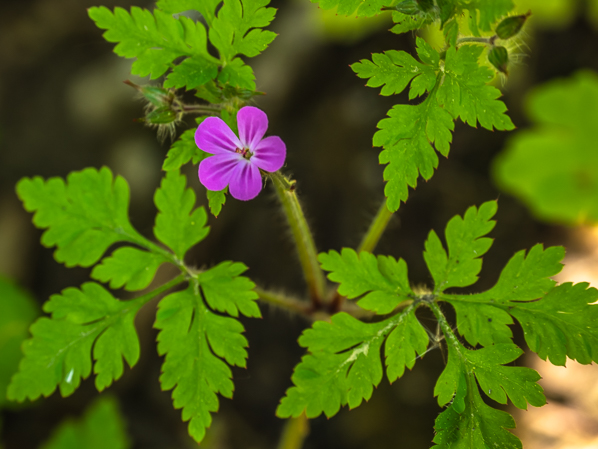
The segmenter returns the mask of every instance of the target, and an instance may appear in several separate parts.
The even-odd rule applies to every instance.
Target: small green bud
[[[505,40],[513,37],[518,34],[521,30],[527,19],[531,15],[531,11],[528,11],[526,14],[522,15],[508,17],[502,20],[497,27],[495,32],[498,37]]]
[[[396,10],[401,13],[407,15],[416,15],[422,12],[416,0],[405,0],[396,5]]]
[[[165,89],[158,87],[149,85],[141,86],[141,91],[144,97],[154,106],[159,108],[172,103],[173,97],[172,93]]]
[[[174,94],[173,92],[158,86],[147,85],[141,86],[134,83],[127,79],[124,83],[134,88],[140,92],[145,98],[150,103],[156,108],[160,108],[168,106],[173,102],[174,98]]]
[[[175,122],[177,119],[177,114],[170,109],[166,108],[162,108],[149,112],[145,117],[145,121],[149,124],[159,125],[164,124],[169,124]]]
[[[501,46],[494,46],[490,51],[488,55],[488,59],[491,64],[500,72],[508,76],[508,70],[507,70],[509,59],[508,51],[505,47]]]

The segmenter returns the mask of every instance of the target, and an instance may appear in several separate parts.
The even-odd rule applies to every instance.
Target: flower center
[[[236,148],[234,152],[239,153],[243,156],[242,157],[248,160],[253,156],[253,153],[247,148],[239,149],[241,148]]]

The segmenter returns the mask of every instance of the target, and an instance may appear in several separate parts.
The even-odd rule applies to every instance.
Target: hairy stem
[[[315,306],[319,308],[325,296],[325,278],[317,259],[317,252],[313,238],[296,195],[294,184],[278,172],[270,174],[277,195],[281,203],[292,233],[300,262],[308,288],[310,296]]]
[[[440,326],[446,340],[452,346],[461,354],[461,348],[463,347],[447,321],[438,304],[434,301],[426,302],[434,314]]]
[[[384,199],[375,217],[357,249],[358,253],[363,251],[372,252],[378,243],[390,220],[393,213],[389,211]]]
[[[304,441],[309,432],[309,427],[308,420],[305,414],[301,414],[299,417],[291,418],[286,421],[280,441],[276,449],[302,449]]]
[[[271,292],[258,287],[253,290],[258,294],[261,301],[271,304],[274,306],[286,309],[292,312],[297,313],[306,317],[311,318],[312,308],[310,304],[297,299],[288,297],[282,294]]]
[[[495,40],[496,36],[488,37],[479,37],[469,36],[467,37],[462,37],[457,39],[456,44],[458,46],[464,43],[479,43],[487,45],[489,45],[493,44],[494,40]]]

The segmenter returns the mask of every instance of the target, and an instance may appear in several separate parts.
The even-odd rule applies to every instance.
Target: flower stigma
[[[250,151],[249,148],[245,148],[241,149],[240,148],[236,148],[234,152],[239,153],[243,156],[242,157],[248,160],[253,156],[253,152]]]

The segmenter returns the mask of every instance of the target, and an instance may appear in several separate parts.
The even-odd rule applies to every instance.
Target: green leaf
[[[449,253],[448,257],[436,233],[431,230],[425,245],[424,258],[435,283],[435,292],[439,293],[451,287],[463,287],[471,285],[477,281],[482,264],[480,257],[486,253],[492,244],[492,239],[482,237],[493,229],[495,222],[491,220],[497,209],[497,201],[490,201],[481,205],[479,210],[474,206],[470,207],[466,212],[463,218],[457,215],[450,220],[446,228],[446,237]]]
[[[220,4],[222,0],[157,0],[156,7],[168,14],[175,14],[190,10],[195,10],[201,13],[210,27],[215,17],[215,10],[218,4]]]
[[[171,261],[163,255],[149,252],[130,247],[124,247],[118,249],[109,257],[103,259],[101,264],[96,265],[91,274],[92,278],[105,283],[110,281],[110,288],[115,289],[123,287],[129,291],[141,290],[147,287],[153,279],[159,266],[163,263]]]
[[[497,344],[476,350],[468,350],[457,341],[449,340],[449,359],[447,365],[438,380],[434,392],[441,406],[453,399],[454,410],[460,413],[467,407],[466,398],[471,388],[477,390],[477,386],[471,387],[471,383],[467,378],[475,376],[482,390],[488,396],[499,403],[506,404],[508,396],[514,405],[521,409],[527,409],[527,403],[538,407],[543,405],[547,402],[542,389],[536,382],[541,378],[536,371],[523,367],[503,366],[518,358],[524,352],[512,343]]]
[[[218,411],[219,404],[217,393],[231,399],[233,392],[232,372],[227,364],[245,367],[247,355],[247,340],[242,336],[243,326],[235,319],[214,314],[203,303],[198,285],[192,282],[186,290],[168,295],[160,302],[155,325],[160,331],[158,338],[158,351],[160,355],[166,355],[160,379],[163,391],[174,388],[172,395],[175,408],[183,408],[182,416],[184,421],[189,421],[189,433],[198,443],[204,438],[206,429],[211,423],[211,413]]]
[[[125,180],[118,175],[115,180],[110,170],[104,167],[98,171],[92,167],[82,171],[69,173],[66,184],[62,178],[51,178],[46,181],[39,177],[21,179],[17,185],[17,192],[24,204],[25,209],[34,213],[33,222],[38,228],[48,228],[44,233],[41,240],[43,245],[47,247],[57,246],[54,256],[58,262],[62,262],[68,267],[79,265],[85,267],[94,265],[111,245],[122,240],[142,244],[146,241],[132,228],[128,218],[129,188]]]
[[[564,249],[560,247],[552,247],[544,250],[541,244],[537,244],[525,256],[525,251],[520,251],[513,256],[502,271],[498,281],[495,286],[485,292],[469,295],[442,295],[440,299],[450,302],[457,314],[457,326],[459,331],[473,347],[479,343],[485,346],[496,343],[505,343],[511,340],[512,334],[508,326],[513,323],[510,313],[512,304],[518,304],[522,301],[532,301],[544,297],[554,286],[556,282],[549,278],[555,275],[561,270],[562,266],[560,262],[564,256]]]
[[[227,261],[199,274],[198,279],[204,298],[210,307],[218,311],[237,317],[240,313],[249,317],[261,317],[260,311],[255,301],[258,297],[257,293],[253,291],[255,284],[247,278],[239,275],[248,269],[244,264]]]
[[[497,88],[486,84],[494,78],[494,73],[490,68],[477,64],[484,47],[477,45],[462,45],[458,50],[454,47],[450,47],[446,52],[445,75],[442,85],[438,88],[438,100],[455,118],[459,117],[464,122],[473,127],[479,122],[481,126],[487,129],[510,130],[515,129],[512,121],[506,114],[506,107],[504,103],[497,99],[502,95]]]
[[[387,321],[379,323],[364,323],[343,312],[333,316],[330,323],[321,321],[315,322],[312,328],[305,331],[299,340],[300,345],[309,348],[311,354],[304,356],[300,364],[296,366],[292,379],[294,386],[287,390],[286,395],[281,401],[276,413],[281,418],[298,416],[305,411],[307,418],[315,418],[323,412],[328,417],[335,415],[342,405],[348,404],[351,409],[360,405],[363,399],[369,400],[373,391],[373,387],[378,385],[382,378],[382,369],[380,357],[380,348],[384,338],[389,330]]]
[[[12,376],[17,372],[19,363],[22,357],[21,346],[22,342],[29,336],[28,329],[31,324],[39,314],[39,308],[31,295],[0,275],[0,407],[7,403],[6,394],[8,385]]]
[[[194,89],[214,79],[218,76],[218,66],[214,63],[202,57],[188,57],[179,64],[174,67],[172,71],[168,76],[164,83],[164,87],[169,88],[181,88],[185,87],[188,90]]]
[[[24,357],[8,388],[8,399],[22,401],[26,398],[33,400],[41,395],[48,396],[59,386],[62,395],[67,396],[73,393],[83,379],[90,375],[92,366],[91,353],[93,348],[95,383],[100,392],[123,375],[123,357],[132,368],[139,360],[139,343],[134,324],[135,315],[143,303],[132,301],[119,301],[101,286],[94,283],[84,283],[80,290],[75,288],[67,288],[59,295],[54,295],[44,305],[44,311],[52,314],[51,318],[41,317],[29,328],[33,337],[23,343]]]
[[[218,50],[225,61],[231,62],[236,55],[241,54],[251,57],[256,56],[267,48],[276,36],[273,32],[259,29],[269,25],[274,18],[276,9],[264,7],[269,3],[269,0],[227,0],[223,5],[212,25],[209,33],[210,41]]]
[[[338,293],[351,299],[366,294],[357,304],[368,310],[372,310],[379,314],[391,313],[400,303],[411,298],[413,293],[409,285],[407,274],[407,267],[405,261],[400,258],[398,262],[392,257],[380,256],[376,257],[369,253],[362,251],[359,255],[353,250],[345,247],[340,254],[335,251],[320,254],[318,258],[323,269],[332,272],[327,276],[331,281],[340,283]]]
[[[434,396],[438,396],[438,404],[442,406],[453,400],[452,406],[457,413],[462,413],[466,406],[465,399],[468,392],[466,369],[463,358],[459,352],[466,350],[460,344],[454,345],[448,344],[448,361],[437,381],[434,390]]]
[[[77,421],[70,419],[63,422],[53,433],[49,440],[40,446],[41,449],[79,449],[83,448],[90,449],[128,449],[130,445],[125,430],[124,420],[119,411],[116,400],[109,396],[102,396],[87,408],[83,417]]]
[[[452,117],[447,111],[439,106],[435,100],[434,95],[430,94],[425,101],[416,106],[408,105],[396,105],[388,112],[389,118],[382,119],[378,124],[379,129],[374,136],[373,142],[374,146],[383,146],[384,150],[380,153],[379,162],[383,164],[389,164],[384,171],[384,179],[388,181],[385,187],[385,194],[387,198],[387,205],[390,211],[396,211],[399,207],[401,201],[405,201],[408,196],[408,186],[416,188],[419,173],[426,180],[431,178],[438,163],[438,158],[432,144],[435,144],[436,149],[446,156],[449,150],[454,124]]]
[[[159,188],[154,195],[154,201],[159,211],[154,229],[155,237],[174,251],[175,255],[182,261],[187,250],[205,238],[210,228],[205,226],[207,222],[207,215],[203,206],[194,210],[196,196],[192,189],[186,187],[186,177],[174,169],[166,173]]]
[[[406,32],[420,29],[433,22],[435,18],[433,14],[422,13],[415,15],[409,15],[403,14],[397,11],[393,11],[392,16],[392,21],[396,24],[390,31],[396,34],[401,34]]]
[[[137,7],[132,7],[130,13],[121,8],[115,8],[114,13],[104,7],[93,7],[88,10],[89,15],[99,28],[107,30],[103,36],[107,41],[118,43],[114,50],[118,55],[127,58],[137,58],[131,68],[132,73],[143,77],[150,75],[150,79],[155,79],[163,75],[171,66],[174,60],[183,56],[191,57],[192,61],[176,71],[173,81],[168,77],[165,86],[179,85],[184,76],[189,77],[192,67],[202,66],[207,73],[215,74],[219,61],[211,56],[207,50],[207,37],[205,28],[202,24],[182,16],[176,19],[171,15],[157,9],[153,13]],[[206,77],[204,73],[198,83]]]
[[[255,76],[251,67],[247,65],[239,58],[235,58],[223,68],[218,76],[218,81],[223,84],[229,84],[234,87],[243,88],[255,91],[256,87],[255,82]]]
[[[523,328],[525,339],[530,349],[535,352],[544,360],[549,359],[552,364],[565,366],[566,356],[583,364],[589,364],[593,361],[598,362],[598,329],[596,325],[598,318],[598,306],[594,304],[598,299],[598,291],[594,288],[588,288],[588,283],[579,283],[574,285],[570,283],[560,285],[549,291],[547,295],[538,301],[522,302],[509,302],[509,313],[517,319]]]
[[[508,449],[522,449],[521,440],[505,429],[515,428],[515,422],[509,413],[494,409],[485,404],[474,381],[469,379],[470,386],[467,390],[467,394],[463,402],[464,410],[460,412],[456,410],[455,402],[437,417],[435,424],[436,434],[434,438],[434,449],[491,449],[495,448]]]
[[[506,148],[494,163],[494,177],[501,188],[516,196],[526,204],[537,217],[547,221],[569,224],[598,223],[598,153],[589,150],[595,146],[595,135],[593,131],[598,121],[598,75],[588,71],[580,71],[570,78],[556,80],[535,89],[527,99],[528,116],[535,125],[531,129],[519,132],[508,143]]]
[[[495,307],[494,305],[468,301],[468,295],[451,295],[449,301],[456,311],[457,319],[457,328],[459,333],[464,336],[468,343],[475,347],[478,343],[485,347],[497,343],[507,343],[512,341],[512,333],[509,327],[513,322],[511,316],[504,310]]]
[[[416,353],[420,356],[424,355],[427,349],[429,341],[428,335],[426,331],[415,316],[415,307],[411,307],[403,312],[395,329],[391,332],[386,341],[385,350],[388,380],[392,382],[403,375],[406,367],[412,369],[417,358]]]
[[[206,192],[210,210],[211,213],[216,217],[221,213],[222,208],[226,201],[225,191],[228,189],[226,188],[220,191],[213,191],[207,190]]]
[[[199,149],[195,142],[195,137],[196,127],[185,131],[180,137],[172,146],[168,152],[165,160],[163,164],[162,169],[166,171],[178,170],[183,165],[191,161],[194,165],[206,158],[208,154]]]
[[[383,95],[397,94],[403,91],[407,86],[409,82],[413,80],[409,95],[410,99],[423,94],[426,91],[431,91],[435,84],[437,67],[431,67],[415,60],[412,56],[405,52],[400,52],[392,50],[384,52],[384,54],[376,53],[372,55],[373,62],[366,60],[353,64],[351,67],[357,74],[361,78],[369,78],[366,85],[370,87],[378,87],[383,86],[381,93]]]
[[[475,3],[479,12],[479,28],[484,31],[490,31],[494,23],[503,16],[510,12],[515,6],[512,0],[479,0]]]
[[[318,3],[320,8],[323,10],[327,10],[337,8],[336,14],[344,16],[370,17],[381,13],[381,8],[390,4],[392,2],[388,0],[310,0],[314,3]]]

